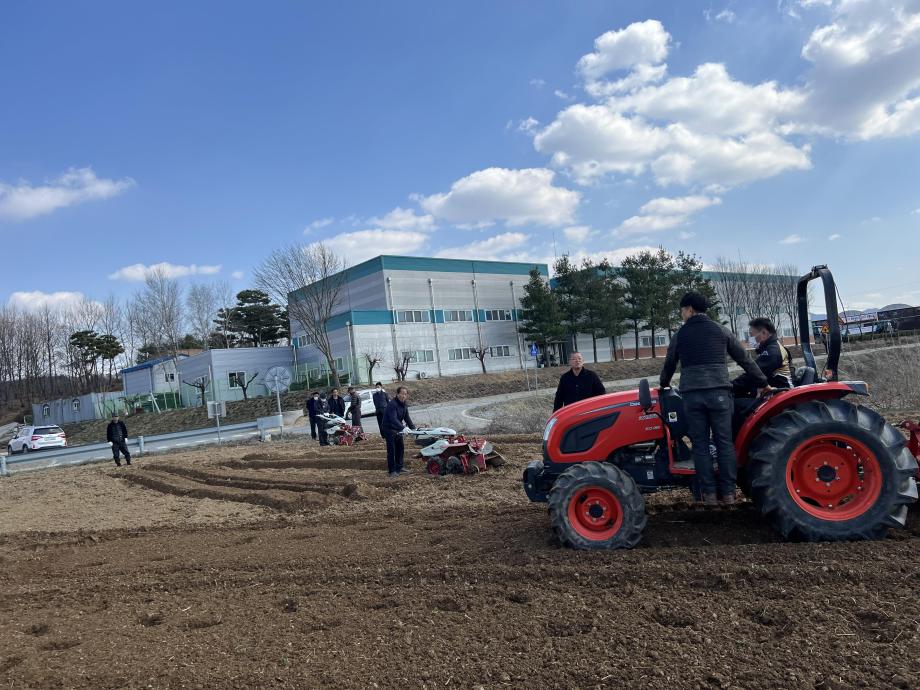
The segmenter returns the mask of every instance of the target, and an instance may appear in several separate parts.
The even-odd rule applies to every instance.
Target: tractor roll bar
[[[810,272],[799,279],[797,286],[797,300],[798,298],[800,340],[804,358],[807,366],[817,369],[811,345],[811,324],[808,307],[808,286],[811,281],[820,278],[823,284],[828,329],[827,340],[827,361],[824,369],[829,373],[829,379],[835,382],[838,378],[838,367],[842,346],[835,280],[826,265],[820,265],[812,268]]]

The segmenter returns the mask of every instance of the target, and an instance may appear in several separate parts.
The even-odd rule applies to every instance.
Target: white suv
[[[364,389],[362,390],[356,390],[356,394],[359,395],[361,402],[361,412],[362,418],[374,417],[376,412],[372,396],[376,389]],[[344,397],[346,403],[346,410],[347,412],[350,402],[350,396],[346,395]]]
[[[29,426],[21,427],[16,436],[9,441],[7,452],[11,455],[18,452],[26,453],[47,448],[66,446],[66,434],[59,426]]]

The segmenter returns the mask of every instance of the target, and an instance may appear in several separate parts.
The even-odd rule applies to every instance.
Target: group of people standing
[[[402,432],[406,427],[414,430],[415,427],[408,413],[408,389],[404,386],[398,386],[394,399],[389,397],[381,382],[377,382],[372,396],[379,432],[386,442],[388,475],[394,477],[409,472],[404,466],[404,446]],[[320,445],[329,445],[326,423],[320,416],[325,413],[334,414],[345,419],[353,426],[362,427],[361,397],[351,386],[348,390],[349,402],[346,410],[346,403],[335,387],[327,397],[326,392],[314,391],[307,403],[306,408],[309,418],[312,438],[319,441]]]

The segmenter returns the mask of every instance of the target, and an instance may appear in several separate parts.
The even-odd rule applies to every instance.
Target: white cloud
[[[828,238],[829,241],[834,241],[838,240],[842,238],[842,235],[837,233],[833,233],[835,234],[831,234]]]
[[[416,214],[414,210],[397,207],[381,217],[375,217],[370,219],[367,223],[377,228],[392,230],[412,230],[423,231],[432,229],[434,226],[434,218],[430,215],[422,215]]]
[[[806,240],[798,234],[790,234],[778,242],[784,245],[792,245],[801,243]]]
[[[911,215],[920,215],[920,208],[918,208],[911,211]]]
[[[609,96],[630,92],[648,84],[660,82],[667,75],[667,65],[654,65],[640,64],[623,78],[615,81],[594,81],[585,85],[586,91],[593,97],[598,99]]]
[[[582,225],[563,228],[563,233],[567,239],[573,242],[583,242],[596,233],[591,227]]]
[[[82,292],[60,291],[49,293],[38,291],[18,291],[12,293],[9,299],[9,305],[27,311],[37,311],[47,306],[52,309],[66,309],[78,305],[86,299]]]
[[[168,278],[179,278],[194,275],[214,275],[219,273],[222,265],[178,265],[166,262],[149,265],[138,263],[120,268],[115,272],[109,275],[109,279],[137,282],[141,282],[145,280],[148,274],[154,271],[160,271]]]
[[[506,258],[504,254],[510,250],[519,248],[526,244],[530,236],[520,232],[507,232],[489,238],[485,240],[473,242],[463,246],[448,248],[438,251],[436,256],[440,258],[463,258],[488,260]]]
[[[554,90],[554,95],[559,99],[567,101],[572,100],[573,97],[568,93],[560,89]]]
[[[614,235],[619,237],[660,231],[680,226],[688,222],[691,215],[699,212],[708,207],[721,204],[721,198],[698,195],[673,198],[656,198],[643,205],[638,214],[626,219],[614,231]]]
[[[0,182],[0,220],[25,220],[49,214],[59,209],[88,201],[109,199],[134,186],[135,182],[130,177],[119,180],[98,178],[90,167],[68,169],[63,175],[43,185],[34,186],[27,182],[21,181],[15,184]]]
[[[867,225],[876,224],[882,222],[882,218],[878,216],[874,216],[861,221],[861,225]]]
[[[528,224],[556,226],[572,223],[581,198],[581,193],[553,185],[554,172],[547,169],[523,169],[488,168],[473,173],[453,183],[449,192],[418,198],[423,209],[439,220],[466,227],[486,227],[500,221],[512,226]]]
[[[631,24],[622,30],[605,32],[595,40],[595,51],[580,58],[577,69],[587,83],[595,81],[612,72],[631,68],[640,64],[658,64],[667,57],[671,37],[658,20],[649,20]]]
[[[534,134],[539,125],[539,121],[532,117],[529,117],[520,121],[517,127],[518,132],[519,131],[530,135]]]
[[[306,226],[304,230],[304,234],[307,235],[311,233],[316,230],[321,229],[330,225],[334,222],[334,218],[328,217],[315,220]]]
[[[682,231],[678,233],[678,239],[683,240],[688,240],[692,239],[696,237],[696,233],[691,231]]]
[[[324,240],[324,244],[345,260],[346,264],[353,265],[380,255],[402,255],[413,254],[425,246],[429,238],[427,234],[412,230],[386,230],[378,228],[340,234]]]
[[[623,260],[629,257],[634,256],[644,251],[657,252],[660,248],[646,245],[640,245],[606,250],[594,251],[588,251],[580,250],[569,254],[570,259],[575,263],[579,264],[585,259],[589,259],[595,263],[599,263],[605,259],[612,265],[617,266],[621,264]],[[544,261],[552,267],[552,259]]]
[[[544,79],[538,78],[534,78],[529,81],[530,85],[536,87],[534,88],[540,89],[544,87],[546,83]]]
[[[244,272],[240,270],[239,270],[231,272],[231,276],[233,279],[240,280],[244,278]]]

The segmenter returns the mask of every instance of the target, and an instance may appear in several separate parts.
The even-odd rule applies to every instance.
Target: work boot
[[[399,474],[400,473],[393,471],[395,472],[390,472],[388,476],[391,478],[398,478]]]
[[[733,491],[732,493],[721,497],[720,502],[723,506],[732,506],[736,504],[736,499],[735,494]]]
[[[701,502],[703,506],[710,507],[718,506],[718,499],[717,494],[713,493],[703,493]]]

